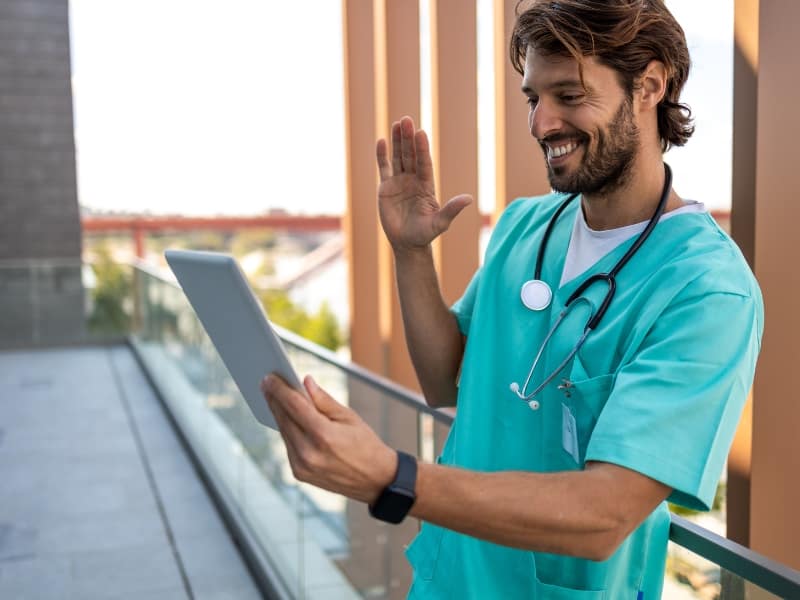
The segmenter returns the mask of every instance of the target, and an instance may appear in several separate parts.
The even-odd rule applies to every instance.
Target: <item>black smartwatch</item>
[[[394,524],[398,524],[403,521],[416,500],[415,487],[417,472],[417,462],[415,457],[404,452],[397,450],[398,466],[394,479],[381,493],[373,504],[369,505],[369,511],[371,516],[377,519]]]

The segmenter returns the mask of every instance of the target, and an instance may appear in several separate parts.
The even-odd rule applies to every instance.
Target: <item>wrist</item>
[[[373,504],[387,486],[391,484],[397,473],[399,461],[397,451],[387,446],[382,453],[380,459],[375,461],[376,469],[367,499],[367,504]]]
[[[394,246],[392,250],[394,254],[394,265],[398,272],[415,272],[413,273],[427,272],[432,269],[435,271],[433,260],[433,249],[429,246],[418,246],[410,248],[401,248]]]
[[[408,246],[392,245],[392,249],[396,264],[407,264],[428,263],[432,262],[433,257],[432,246],[430,244],[423,246]]]
[[[396,451],[397,467],[391,482],[383,488],[374,501],[369,504],[369,512],[372,517],[389,523],[396,524],[402,522],[411,509],[416,499],[417,460],[414,456],[401,451]]]

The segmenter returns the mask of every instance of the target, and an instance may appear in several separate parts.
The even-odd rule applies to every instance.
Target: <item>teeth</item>
[[[578,144],[574,142],[571,142],[565,145],[553,147],[548,145],[548,152],[550,158],[557,158],[565,155],[571,152],[577,148]]]

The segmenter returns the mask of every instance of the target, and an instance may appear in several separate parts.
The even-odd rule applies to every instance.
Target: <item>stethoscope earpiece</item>
[[[520,392],[520,388],[518,382],[513,382],[509,385],[511,392],[515,393],[519,397],[524,400],[526,399],[524,395]],[[528,406],[534,411],[539,410],[540,404],[537,400],[533,399],[528,402]]]

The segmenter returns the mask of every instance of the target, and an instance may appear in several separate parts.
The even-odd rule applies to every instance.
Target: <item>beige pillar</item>
[[[353,250],[350,255],[352,356],[353,360],[408,387],[416,387],[416,380],[406,347],[391,254],[378,220],[376,189],[378,181],[374,150],[376,139],[389,137],[391,122],[407,114],[419,122],[419,7],[415,0],[343,0],[345,19],[345,57],[348,91],[346,106],[349,133],[348,158],[351,191],[346,222],[351,225],[348,234]],[[385,589],[385,598],[404,598],[411,581],[411,571],[402,551],[416,533],[417,525],[412,519],[393,528],[370,518],[364,505],[349,502],[347,510],[351,539],[351,555],[340,565],[358,589]],[[417,450],[417,417],[415,412],[376,393],[363,384],[349,382],[351,406],[393,447],[412,452]]]
[[[781,0],[761,0],[759,11],[758,85],[755,232],[755,269],[764,295],[766,311],[764,340],[754,390],[752,445],[751,504],[750,540],[752,548],[796,569],[800,568],[800,522],[797,518],[797,509],[800,504],[800,404],[797,400],[796,374],[800,357],[800,315],[797,298],[800,293],[800,269],[796,268],[798,253],[796,244],[800,207],[793,178],[797,170],[796,142],[800,137],[800,80],[797,76],[800,62],[800,49],[797,44],[797,25],[800,21],[800,3]]]
[[[448,231],[439,238],[434,250],[441,288],[445,301],[449,304],[458,299],[479,265],[478,242],[480,230],[480,217],[478,209],[477,90],[477,29],[475,0],[431,0],[431,72],[433,153],[437,193],[442,203],[461,193],[470,193],[475,200],[455,220]]]
[[[525,98],[521,91],[521,76],[512,67],[509,56],[509,44],[516,16],[515,12],[516,0],[494,0],[494,34],[496,114],[496,194],[494,220],[498,218],[507,204],[519,197],[546,194],[551,189],[547,180],[544,158],[541,150],[530,134],[527,123],[528,109]]]
[[[419,9],[418,0],[376,0],[375,35],[380,42],[376,54],[376,103],[379,108],[376,124],[380,137],[390,137],[391,123],[406,115],[412,117],[418,127],[420,119],[420,62]],[[406,387],[418,390],[418,383],[407,349],[396,283],[393,255],[381,229],[379,236],[381,315],[381,328],[384,339],[386,376]],[[411,582],[411,570],[402,552],[416,533],[419,525],[410,519],[398,526],[378,525],[375,530],[380,539],[386,539],[386,552],[383,559],[389,582],[388,598],[404,599]],[[413,453],[417,451],[418,417],[414,411],[390,401],[385,405],[381,416],[384,439],[392,446]]]
[[[379,322],[379,295],[376,283],[379,276],[378,249],[378,230],[376,226],[375,194],[377,179],[374,152],[374,145],[377,138],[375,92],[373,0],[342,0],[344,65],[345,120],[347,166],[347,208],[343,221],[347,244],[347,258],[349,267],[350,335],[351,354],[353,361],[375,372],[384,373],[383,346],[379,329],[375,324]]]
[[[376,0],[375,26],[376,38],[379,42],[376,52],[376,80],[377,129],[380,137],[389,138],[391,124],[406,115],[412,117],[418,127],[420,120],[420,62],[419,5],[417,0]],[[392,253],[381,229],[379,236],[381,318],[380,325],[385,345],[385,374],[394,381],[415,390],[420,390],[407,349],[396,283]]]
[[[735,0],[733,75],[734,79],[733,116],[733,151],[731,233],[750,264],[754,268],[755,243],[756,175],[756,143],[758,64],[758,0]],[[749,547],[750,516],[752,423],[752,397],[749,397],[729,456],[727,478],[727,538]]]

